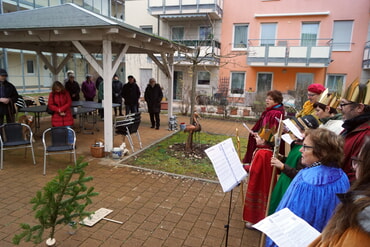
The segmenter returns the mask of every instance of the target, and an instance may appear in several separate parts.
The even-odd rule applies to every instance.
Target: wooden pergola
[[[53,80],[56,80],[58,74],[72,57],[73,53],[80,53],[83,57],[103,78],[105,82],[111,82],[113,76],[120,64],[125,54],[147,54],[168,78],[168,91],[169,111],[168,116],[172,116],[173,92],[173,56],[174,52],[190,53],[192,49],[163,38],[145,32],[140,29],[89,11],[74,4],[69,3],[64,5],[0,14],[0,47],[34,51],[36,52],[53,75]],[[104,83],[104,129],[105,151],[110,151],[113,146],[113,133],[112,128],[113,124],[112,111],[112,88],[111,83]],[[58,64],[57,57],[58,52],[68,55]],[[93,54],[102,54],[102,60],[97,60]],[[44,54],[51,54],[51,62]]]

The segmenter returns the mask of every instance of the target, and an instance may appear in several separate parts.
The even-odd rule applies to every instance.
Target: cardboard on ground
[[[98,222],[113,211],[114,210],[103,208],[101,208],[99,209],[89,217],[87,217],[79,223],[87,226],[92,226]]]

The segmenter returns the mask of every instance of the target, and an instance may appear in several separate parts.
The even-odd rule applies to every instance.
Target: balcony
[[[367,41],[365,45],[364,51],[363,62],[363,69],[370,69],[370,41]]]
[[[148,0],[148,10],[151,15],[156,16],[160,16],[160,18],[168,20],[191,19],[202,19],[210,17],[212,19],[217,20],[221,20],[222,14],[223,0]]]
[[[198,47],[200,48],[200,52],[199,56],[202,60],[203,61],[199,64],[206,65],[219,66],[219,62],[221,43],[215,40],[175,40],[173,41],[192,48],[196,48]],[[181,62],[184,64],[188,63],[187,62],[184,55],[179,54],[175,53],[174,56],[176,60],[176,61]]]
[[[247,65],[252,66],[279,67],[296,67],[319,68],[329,67],[328,66],[331,60],[332,44],[332,39],[326,39],[305,40],[297,39],[287,39],[281,40],[277,39],[271,40],[250,39],[247,49],[248,50]]]

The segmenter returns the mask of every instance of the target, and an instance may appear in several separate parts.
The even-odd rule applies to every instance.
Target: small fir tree
[[[84,184],[94,178],[90,176],[85,177],[85,173],[84,168],[88,165],[87,161],[82,163],[82,158],[79,158],[75,166],[68,166],[66,169],[58,171],[58,175],[45,185],[42,191],[38,191],[35,197],[31,199],[30,203],[34,204],[33,209],[35,212],[35,218],[39,220],[39,224],[34,226],[24,223],[20,224],[23,232],[14,236],[13,241],[14,244],[19,244],[22,239],[27,242],[31,241],[35,243],[40,243],[45,229],[51,228],[49,236],[50,239],[54,239],[55,227],[59,224],[68,224],[77,218],[80,220],[92,214],[92,212],[86,212],[85,207],[92,203],[91,197],[98,195],[98,193],[94,191],[94,187],[88,187]]]

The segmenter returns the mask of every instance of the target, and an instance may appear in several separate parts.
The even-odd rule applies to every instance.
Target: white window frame
[[[301,25],[301,41],[300,39],[301,46],[308,46],[308,45],[303,42],[305,40],[302,36],[304,35],[303,30],[305,26],[307,27],[309,25],[317,25],[316,33],[305,33],[306,35],[310,34],[315,36],[314,43],[312,40],[312,42],[309,46],[315,46],[317,45],[317,41],[319,37],[320,22],[302,22]],[[311,29],[312,30],[307,30],[309,31],[313,30]]]
[[[246,72],[244,71],[232,71],[234,72],[230,72],[230,83],[229,88],[230,96],[233,97],[242,97],[240,96],[244,95],[245,91],[246,79]],[[244,78],[243,77],[243,82],[242,82],[243,84],[241,88],[244,91],[241,93],[234,93],[232,92],[233,86],[232,88],[233,82],[233,75],[235,74],[243,74]]]
[[[354,22],[353,20],[341,20],[339,21],[334,21],[333,26],[333,33],[332,37],[333,37],[332,47],[332,51],[351,51]],[[351,30],[343,28],[343,25],[348,25],[351,24]],[[338,37],[340,37],[340,39],[338,42]]]
[[[199,32],[198,34],[199,40],[208,40],[212,39],[212,28],[211,26],[203,25],[201,26],[199,26],[198,32]],[[201,37],[201,29],[202,29],[204,28],[208,29],[208,32],[207,37],[203,38],[205,37]]]
[[[242,23],[238,24],[234,24],[233,27],[232,46],[232,50],[238,51],[239,50],[247,50],[248,46],[249,27],[249,24],[247,23]],[[236,32],[235,31],[236,27],[238,27],[239,26],[246,26],[247,30],[246,29],[247,34],[245,35],[247,35],[245,40],[246,44],[245,42],[245,47],[236,47],[235,36]]]
[[[35,73],[35,63],[33,59],[27,59],[26,62],[26,73],[29,75],[34,75]],[[33,63],[31,64],[32,68],[32,72],[29,72],[29,63]]]
[[[278,24],[277,22],[268,22],[264,23],[261,23],[260,26],[260,45],[263,46],[275,46]],[[270,35],[270,32],[267,33],[266,30],[265,31],[263,27],[265,27],[268,25],[274,25],[274,31],[273,35]],[[264,43],[263,40],[269,40],[269,43]],[[267,34],[268,37],[267,38],[263,37]]]
[[[172,27],[171,28],[171,40],[184,40],[185,34],[185,30],[184,26],[174,26]],[[173,36],[174,32],[172,31],[176,28],[180,28],[179,29],[181,28],[183,31],[182,35],[183,35],[182,39],[173,39]]]
[[[268,91],[272,90],[273,86],[274,73],[272,72],[257,72],[256,81],[256,92],[258,93],[262,92],[260,90],[259,83],[259,79],[260,75],[265,75],[263,74],[270,75],[271,75],[271,82],[270,89],[266,90],[266,92],[264,91],[263,91],[264,93],[268,92]]]
[[[325,87],[330,89],[329,90],[329,92],[333,93],[336,92],[340,94],[342,93],[343,88],[345,85],[346,79],[346,75],[344,74],[327,74],[326,82],[325,83]],[[337,78],[335,77],[342,78],[342,84],[340,88],[336,88],[338,89],[335,91],[331,88],[329,88],[329,87],[329,78],[333,77],[335,78],[333,79]],[[337,81],[336,79],[335,81]]]

